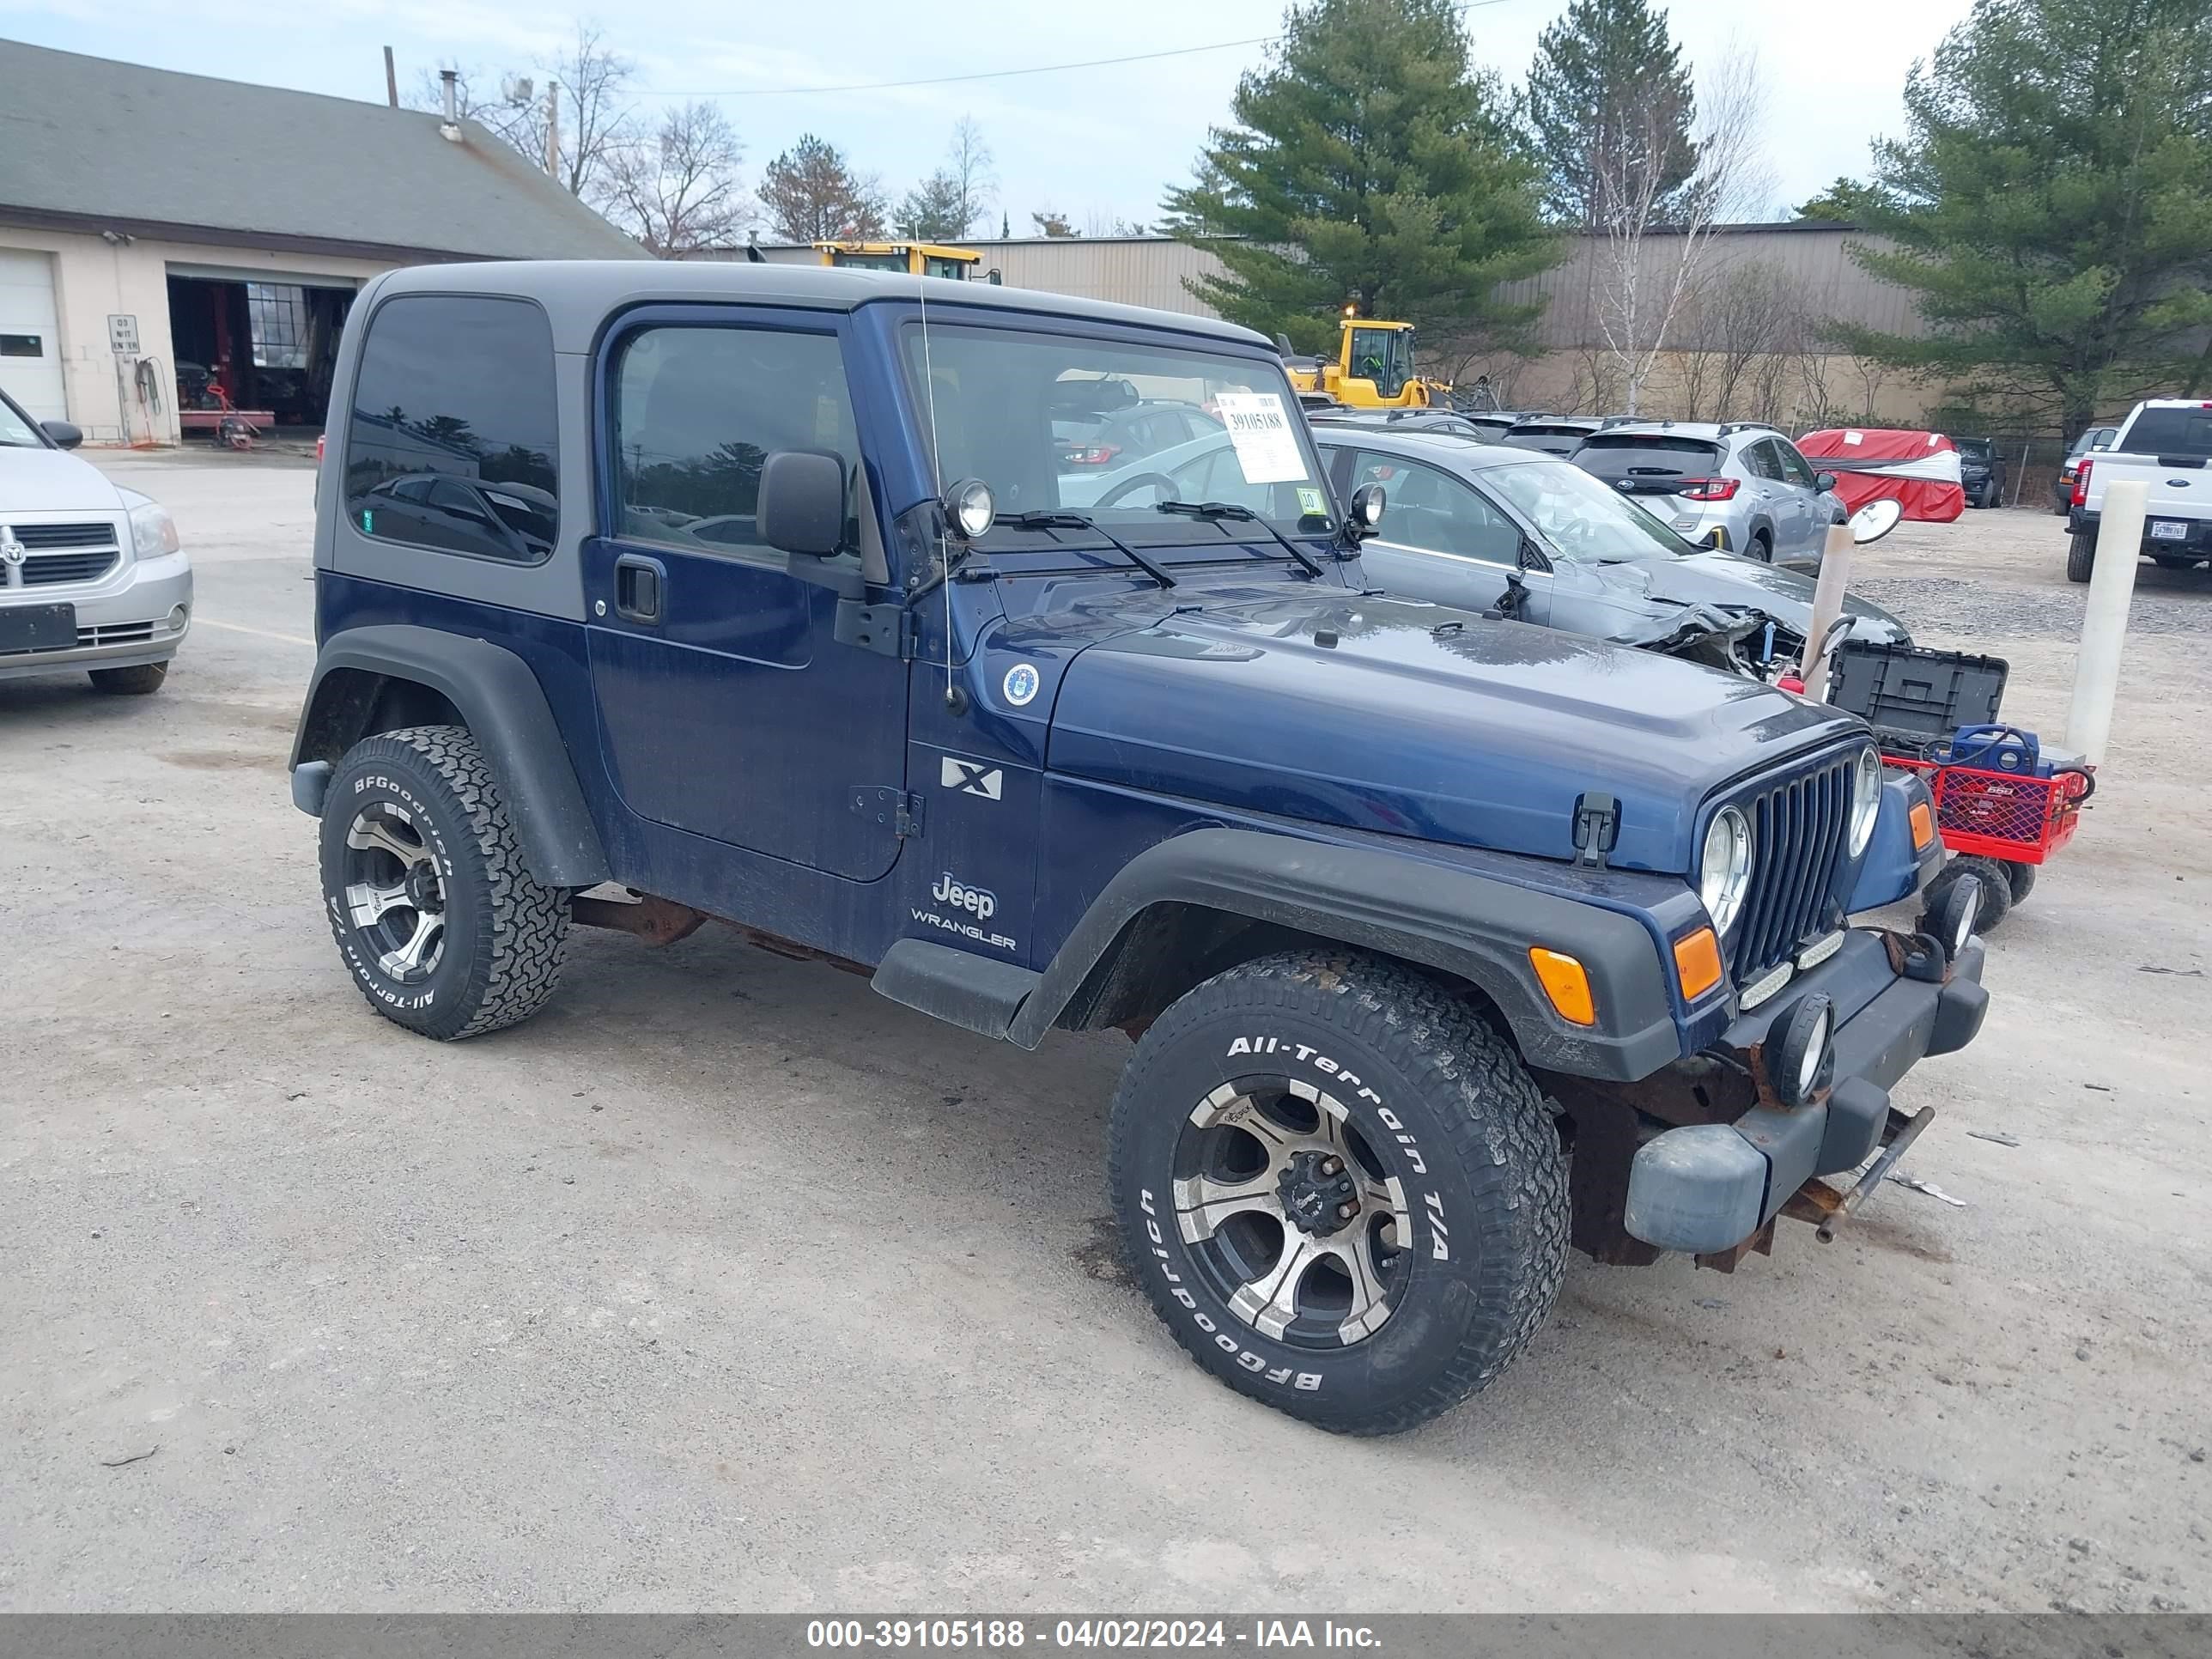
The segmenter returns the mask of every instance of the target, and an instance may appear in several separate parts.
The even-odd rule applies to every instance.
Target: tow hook
[[[1934,1121],[1934,1107],[1923,1107],[1905,1125],[1859,1180],[1821,1219],[1815,1235],[1821,1243],[1832,1243],[1838,1225],[1854,1213],[1875,1190],[1919,1134]]]

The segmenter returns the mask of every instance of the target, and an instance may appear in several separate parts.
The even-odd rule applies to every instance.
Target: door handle
[[[659,561],[641,556],[623,554],[615,564],[615,611],[624,619],[637,623],[656,625],[661,621],[665,572]]]

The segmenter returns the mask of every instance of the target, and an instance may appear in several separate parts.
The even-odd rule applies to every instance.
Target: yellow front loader
[[[1334,360],[1294,356],[1282,341],[1286,366],[1296,390],[1324,393],[1352,408],[1413,408],[1448,406],[1450,386],[1446,383],[1421,378],[1413,365],[1414,326],[1409,323],[1360,319],[1348,311],[1340,326],[1339,353]]]
[[[959,280],[977,280],[981,253],[970,249],[916,242],[819,241],[813,245],[825,266],[885,270]],[[979,278],[995,284],[1000,278],[995,269]]]

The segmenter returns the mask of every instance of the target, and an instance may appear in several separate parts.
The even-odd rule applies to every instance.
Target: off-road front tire
[[[1394,962],[1348,953],[1271,956],[1231,969],[1188,993],[1148,1028],[1127,1067],[1111,1112],[1111,1196],[1133,1272],[1177,1341],[1205,1368],[1239,1392],[1332,1431],[1370,1436],[1412,1428],[1457,1404],[1498,1376],[1544,1322],[1561,1283],[1569,1237],[1567,1165],[1551,1113],[1511,1047],[1441,985]]]
[[[165,681],[170,664],[164,661],[117,668],[94,668],[88,671],[89,681],[95,690],[107,695],[127,696],[149,695],[160,690]]]
[[[403,729],[364,739],[345,755],[331,781],[321,819],[320,866],[325,907],[342,957],[371,1007],[398,1024],[442,1041],[474,1036],[518,1023],[539,1010],[556,987],[568,917],[567,895],[538,882],[526,866],[499,785],[473,736],[465,726],[437,726]]]
[[[2069,581],[2078,584],[2089,582],[2094,571],[2097,536],[2093,531],[2077,531],[2072,534],[2069,550],[2066,573]]]

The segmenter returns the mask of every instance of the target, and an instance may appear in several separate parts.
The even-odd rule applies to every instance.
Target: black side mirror
[[[1000,268],[994,267],[987,271],[986,281],[988,285],[996,286],[1002,285],[1003,280],[1002,271]]]
[[[1833,491],[1836,487],[1837,480],[1832,473],[1823,471],[1815,475],[1814,484],[1817,490],[1825,493]]]
[[[81,445],[83,440],[83,433],[80,428],[67,421],[51,420],[40,422],[41,429],[50,440],[63,449],[72,449]]]
[[[757,527],[763,542],[787,553],[821,558],[836,555],[842,546],[846,513],[846,473],[843,460],[835,454],[818,451],[787,450],[769,453],[763,465],[757,501]]]
[[[1352,495],[1347,527],[1355,538],[1364,538],[1376,532],[1387,506],[1387,494],[1380,483],[1370,483],[1359,486]]]

